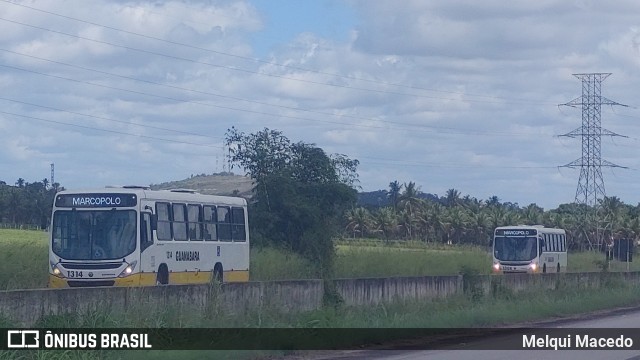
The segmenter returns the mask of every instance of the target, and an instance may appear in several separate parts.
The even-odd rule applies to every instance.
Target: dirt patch
[[[206,174],[196,175],[183,180],[169,182],[158,184],[152,184],[150,189],[157,190],[182,189],[192,189],[202,194],[232,196],[240,196],[246,198],[250,198],[254,187],[253,180],[247,176],[236,175],[232,173],[219,173],[221,174],[204,175]]]

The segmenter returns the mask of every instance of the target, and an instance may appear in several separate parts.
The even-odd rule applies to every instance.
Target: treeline
[[[438,243],[486,245],[490,244],[493,231],[497,226],[516,225],[539,225],[562,228],[567,231],[570,249],[584,249],[593,248],[614,238],[640,239],[640,204],[635,206],[624,204],[617,196],[606,197],[595,207],[577,204],[562,204],[558,208],[546,211],[534,203],[521,207],[517,203],[503,202],[495,195],[483,201],[468,195],[463,196],[457,189],[449,189],[443,197],[422,194],[414,182],[402,184],[396,181],[389,184],[389,190],[380,193],[387,198],[378,202],[388,206],[377,206],[369,204],[351,209],[345,214],[345,237],[376,237],[384,239],[404,239]]]
[[[64,189],[57,183],[50,184],[47,178],[40,181],[32,182],[27,182],[23,178],[19,178],[14,185],[9,185],[4,181],[0,181],[0,223],[36,225],[43,229],[48,227],[50,220],[53,202],[56,192]]]

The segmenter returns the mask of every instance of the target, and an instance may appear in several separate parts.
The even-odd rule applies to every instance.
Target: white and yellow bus
[[[191,190],[169,190],[153,191],[146,187],[127,186],[84,191],[63,191],[56,194],[53,206],[49,250],[49,287],[128,286],[207,283],[216,280],[222,282],[241,282],[249,280],[249,237],[246,199],[241,198],[198,194]]]
[[[567,266],[567,242],[565,230],[553,228],[546,228],[540,225],[533,226],[507,226],[495,228],[493,243],[493,273],[533,273],[566,272]]]

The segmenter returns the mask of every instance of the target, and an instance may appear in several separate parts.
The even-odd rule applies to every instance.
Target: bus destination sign
[[[538,232],[534,229],[497,229],[495,232],[495,236],[535,236]]]
[[[85,208],[98,208],[105,207],[109,208],[118,207],[132,207],[137,205],[137,198],[135,194],[102,193],[86,193],[84,194],[64,194],[56,196],[55,207],[62,207]]]

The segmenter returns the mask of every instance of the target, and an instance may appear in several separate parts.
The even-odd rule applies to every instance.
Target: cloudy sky
[[[417,182],[422,191],[442,195],[451,187],[482,200],[494,195],[523,206],[534,202],[548,210],[574,200],[579,169],[558,168],[581,157],[580,138],[557,137],[581,126],[581,109],[560,105],[581,96],[581,82],[572,73],[612,73],[602,84],[602,96],[628,106],[602,106],[602,127],[627,136],[602,138],[602,158],[630,169],[602,168],[608,195],[615,195],[631,205],[640,202],[640,115],[637,88],[640,83],[640,5],[638,1],[552,0],[530,1],[317,0],[175,1],[40,1],[0,0],[0,179],[12,185],[20,176],[30,182],[50,177],[50,164],[55,162],[55,181],[70,189],[119,184],[147,184],[184,179],[192,174],[222,172],[224,161],[223,134],[231,126],[248,133],[267,127],[283,131],[290,140],[317,144],[329,153],[341,153],[362,161],[359,170],[362,191],[385,189],[392,180]]]

